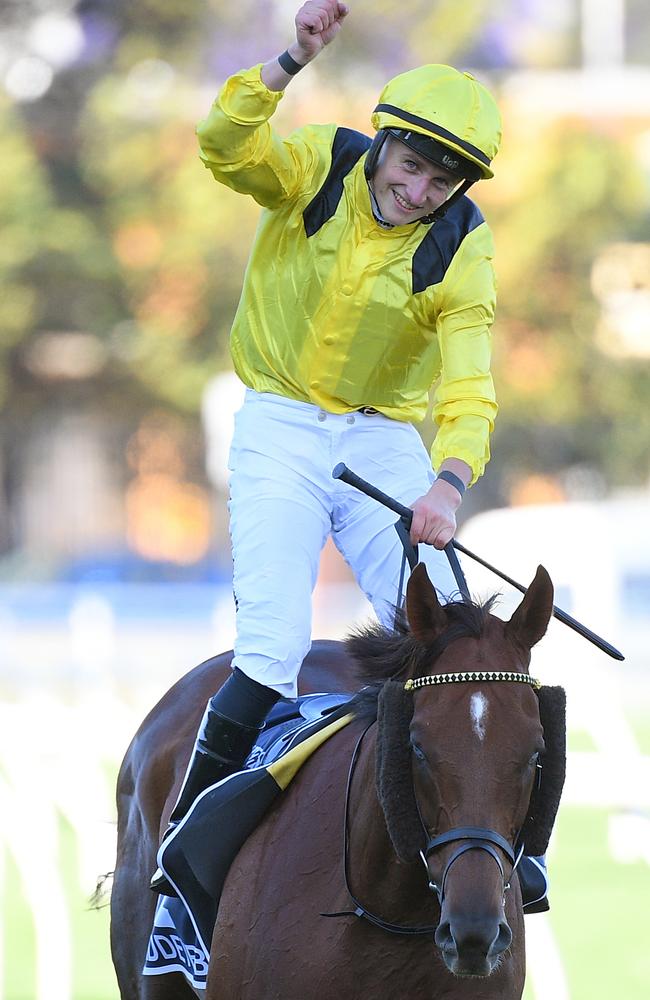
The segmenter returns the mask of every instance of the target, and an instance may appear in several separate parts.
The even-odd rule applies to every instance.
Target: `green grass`
[[[104,904],[99,908],[92,908],[87,894],[78,883],[75,867],[76,836],[73,829],[63,821],[61,827],[61,853],[63,870],[67,873],[66,884],[69,908],[72,924],[73,949],[73,1000],[116,1000],[117,988],[110,956],[109,941],[109,906]],[[108,896],[102,903],[108,903]]]
[[[551,902],[550,922],[559,945],[572,1000],[645,1000],[650,982],[650,951],[648,947],[650,883],[650,868],[645,863],[619,864],[613,861],[607,850],[607,812],[603,810],[563,807],[556,826],[554,851],[550,860]],[[535,995],[529,982],[524,996],[525,1000],[533,1000]],[[531,916],[525,919],[531,922],[538,918]]]
[[[71,928],[73,973],[73,993],[70,1000],[117,1000],[118,990],[110,958],[109,939],[109,909],[105,907],[99,910],[91,909],[88,894],[79,884],[76,860],[77,843],[76,834],[62,818],[59,824],[60,846],[60,870],[62,874]],[[19,872],[11,856],[7,853],[5,891],[2,903],[2,921],[4,928],[4,1000],[33,1000],[36,996],[36,980],[35,965],[36,943],[31,913],[25,898]],[[38,858],[34,858],[34,865],[38,866]]]
[[[6,1000],[32,1000],[36,995],[36,979],[33,959],[35,942],[30,911],[22,893],[17,868],[9,855],[5,861],[5,896],[2,917],[4,932],[3,948],[5,961],[4,976],[4,988]]]
[[[558,845],[553,861],[553,880],[557,887],[553,895],[552,926],[561,944],[562,953],[574,997],[578,1000],[611,1000],[615,997],[636,1000],[647,997],[650,980],[649,916],[650,868],[645,863],[617,864],[607,854],[607,812],[596,810],[565,808],[561,813],[556,834]]]
[[[570,752],[593,752],[597,749],[592,735],[584,730],[573,730],[568,733],[567,738],[567,750]]]
[[[645,755],[650,755],[650,719],[647,710],[638,709],[640,710],[628,709],[627,715],[631,725],[641,753]]]

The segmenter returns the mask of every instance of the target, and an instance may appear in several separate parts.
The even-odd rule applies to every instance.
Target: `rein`
[[[402,607],[404,602],[404,582],[407,561],[412,572],[419,561],[418,546],[411,543],[410,538],[411,511],[409,509],[409,516],[402,515],[394,526],[403,547],[396,601],[396,614],[394,627],[397,631],[397,623],[399,615],[399,611]],[[465,599],[470,599],[470,594],[467,582],[451,541],[445,546],[444,551],[449,563],[461,596]]]
[[[424,935],[433,936],[438,925],[408,926],[391,923],[367,910],[351,891],[349,876],[349,810],[352,779],[354,774],[363,740],[371,726],[375,724],[374,719],[365,728],[358,739],[353,752],[347,780],[344,816],[344,877],[346,889],[356,909],[319,914],[325,917],[333,917],[354,916],[365,919],[370,923],[387,932],[410,936]]]

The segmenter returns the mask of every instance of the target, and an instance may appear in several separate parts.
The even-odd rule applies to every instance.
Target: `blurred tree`
[[[256,205],[215,184],[198,160],[194,130],[227,73],[270,57],[288,44],[296,5],[285,0],[243,0],[232,6],[217,0],[139,0],[52,0],[47,10],[74,19],[82,39],[73,55],[55,65],[53,83],[40,98],[0,104],[1,171],[0,200],[0,397],[5,427],[14,428],[29,415],[76,405],[94,407],[129,425],[124,440],[147,411],[162,404],[197,425],[202,387],[215,371],[228,365],[227,338],[258,213]],[[497,162],[497,178],[477,192],[496,233],[501,298],[495,334],[495,369],[501,406],[490,467],[480,502],[499,502],[515,469],[551,472],[579,463],[592,463],[611,483],[641,481],[647,476],[648,362],[602,355],[595,334],[600,308],[589,287],[592,261],[610,241],[649,240],[648,197],[632,142],[617,125],[567,120],[551,125],[518,119],[506,108],[506,144]],[[446,61],[498,70],[510,64],[530,4],[521,0],[470,0],[461,8],[453,2],[358,0],[338,43],[292,87],[275,120],[282,133],[305,121],[336,121],[365,130],[379,88],[390,75],[423,61]],[[45,14],[40,0],[6,4],[0,26],[18,54],[36,54],[34,27]]]
[[[515,149],[506,149],[499,167],[498,201],[488,213],[496,231],[500,295],[498,318],[495,328],[495,366],[501,410],[494,445],[504,469],[559,471],[571,465],[585,464],[602,471],[608,483],[644,483],[650,471],[646,443],[650,435],[650,412],[645,402],[650,392],[650,365],[649,360],[604,354],[596,338],[600,309],[591,289],[591,269],[601,249],[618,240],[649,240],[650,232],[647,185],[633,151],[634,129],[627,136],[622,128],[568,119],[546,126],[538,122],[534,145],[523,142]]]

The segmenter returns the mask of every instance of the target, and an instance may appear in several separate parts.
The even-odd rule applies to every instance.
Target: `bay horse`
[[[517,846],[532,855],[544,854],[559,803],[564,773],[564,691],[540,686],[528,674],[531,647],[544,635],[552,612],[553,586],[542,566],[509,622],[490,614],[491,600],[480,606],[466,599],[441,606],[422,564],[410,575],[406,604],[408,622],[392,633],[373,625],[325,651],[317,645],[301,676],[309,683],[312,664],[318,690],[332,670],[347,685],[353,660],[364,686],[350,704],[356,716],[305,764],[237,854],[225,882],[211,945],[206,1000],[380,1000],[386,997],[419,1000],[520,1000],[525,980],[524,931],[521,893],[515,871]],[[122,1000],[182,1000],[196,995],[179,972],[157,977],[140,977],[156,900],[147,888],[159,838],[176,797],[203,708],[222,665],[209,660],[174,686],[143,722],[128,751],[118,779],[118,851],[112,899],[111,942]]]

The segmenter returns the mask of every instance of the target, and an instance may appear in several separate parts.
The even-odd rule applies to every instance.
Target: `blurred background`
[[[94,883],[115,863],[114,786],[119,762],[141,718],[182,672],[233,643],[233,617],[224,471],[231,423],[242,394],[229,366],[228,335],[258,214],[255,204],[215,184],[198,159],[194,129],[229,73],[275,56],[291,42],[295,0],[4,0],[0,14],[0,687],[0,1000],[109,1000],[118,996],[108,948],[108,910],[89,908]],[[570,773],[551,852],[552,912],[527,920],[529,967],[526,1000],[641,1000],[650,984],[650,447],[650,18],[646,0],[356,0],[341,36],[288,90],[274,121],[283,134],[304,122],[334,122],[368,132],[370,112],[387,78],[422,62],[447,62],[472,71],[498,95],[506,126],[494,180],[473,192],[496,235],[500,299],[494,334],[494,372],[501,407],[488,471],[463,504],[460,540],[526,585],[542,561],[557,583],[556,603],[624,650],[626,663],[618,664],[556,622],[538,648],[533,669],[542,679],[568,687]],[[333,549],[327,547],[315,599],[314,635],[338,638],[370,612]],[[509,616],[518,595],[465,560],[471,590],[480,598],[501,590],[500,615]]]

